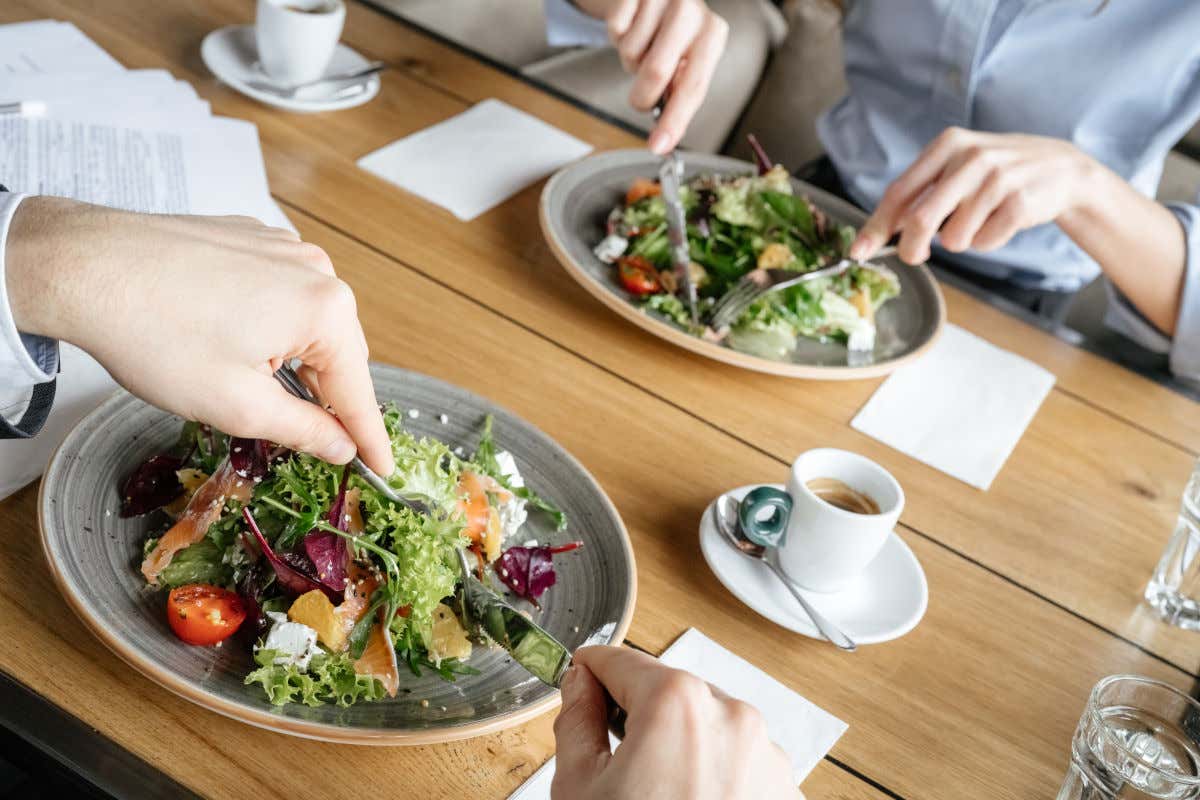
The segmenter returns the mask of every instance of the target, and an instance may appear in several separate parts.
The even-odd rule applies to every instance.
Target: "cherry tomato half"
[[[633,182],[627,191],[625,199],[626,205],[631,205],[646,197],[657,196],[661,194],[661,185],[656,181],[642,177],[637,177]]]
[[[173,589],[168,596],[167,609],[168,622],[176,636],[186,643],[194,645],[212,645],[222,641],[234,633],[247,617],[240,597],[232,591],[206,584],[190,584]]]
[[[649,295],[661,291],[661,286],[658,274],[651,263],[643,257],[634,255],[619,258],[617,264],[619,281],[626,290],[635,295]]]

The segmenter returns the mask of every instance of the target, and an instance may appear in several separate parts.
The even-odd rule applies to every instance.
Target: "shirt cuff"
[[[57,342],[44,337],[21,333],[17,330],[9,301],[5,268],[5,251],[10,224],[14,214],[24,195],[16,193],[0,193],[0,384],[10,389],[30,386],[53,380],[59,365]]]
[[[1105,324],[1153,352],[1167,355],[1170,370],[1174,376],[1191,380],[1200,380],[1200,207],[1184,204],[1168,204],[1168,208],[1177,216],[1183,226],[1185,234],[1185,270],[1176,329],[1173,337],[1168,337],[1145,318],[1115,286],[1106,281],[1109,299],[1105,320]]]
[[[582,12],[568,0],[545,0],[545,12],[548,44],[553,47],[575,46],[594,47],[604,47],[610,45],[606,23]]]

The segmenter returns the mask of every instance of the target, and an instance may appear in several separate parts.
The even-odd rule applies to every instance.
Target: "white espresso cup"
[[[343,28],[346,10],[343,0],[257,0],[255,31],[260,66],[266,75],[281,85],[288,86],[318,80],[323,76],[334,53]]]
[[[777,547],[781,568],[799,585],[817,592],[834,592],[845,588],[858,577],[878,554],[897,523],[905,502],[903,490],[893,476],[873,461],[857,454],[837,449],[823,448],[808,451],[800,455],[792,465],[786,492],[767,486],[755,488],[743,499],[739,513],[744,532],[755,542]],[[831,478],[870,498],[879,513],[859,513],[831,504],[808,487],[809,482]]]

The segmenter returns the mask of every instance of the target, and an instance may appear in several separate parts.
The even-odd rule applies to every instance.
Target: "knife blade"
[[[684,290],[685,299],[693,326],[699,326],[696,290],[689,267],[691,262],[686,231],[686,217],[679,194],[683,173],[683,163],[677,152],[674,151],[664,159],[659,171],[660,184],[666,212],[668,238],[672,263],[677,277]]]
[[[557,689],[572,662],[572,652],[547,631],[511,605],[473,575],[467,562],[465,551],[460,547],[457,552],[463,585],[464,614],[470,627],[478,627],[487,637],[507,651],[512,659],[541,681]],[[625,712],[606,692],[606,708],[609,730],[619,738],[624,738]]]
[[[664,158],[659,170],[661,193],[665,205],[671,258],[675,273],[683,289],[692,325],[699,328],[696,290],[689,267],[691,262],[686,229],[686,217],[680,197],[680,188],[683,182],[684,166],[676,148]],[[653,118],[658,121],[666,102],[665,93],[653,108]]]

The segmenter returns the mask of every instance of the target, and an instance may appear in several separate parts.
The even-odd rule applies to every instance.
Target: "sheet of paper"
[[[43,116],[70,119],[80,119],[130,127],[169,127],[178,125],[182,120],[211,117],[211,110],[207,102],[199,98],[190,84],[175,79],[166,70],[136,70],[132,71],[91,73],[37,73],[10,75],[0,74],[0,102],[36,102],[45,108]]]
[[[445,208],[462,220],[471,220],[528,186],[591,151],[591,146],[532,116],[498,100],[490,99],[481,102],[461,114],[399,140],[361,158],[359,166],[421,197]]]
[[[898,369],[878,388],[851,423],[852,427],[916,459],[980,489],[987,490],[1020,439],[1056,380],[1054,375],[1038,365],[990,343],[950,323],[932,349],[916,363]]]
[[[788,754],[796,783],[801,783],[847,729],[847,724],[815,705],[758,668],[715,642],[696,629],[689,629],[664,652],[660,660],[667,665],[692,672],[733,697],[756,707],[764,716],[770,738]],[[510,796],[510,800],[549,800],[554,773],[554,761],[552,757]]]
[[[276,215],[269,194],[255,126],[239,120],[217,118],[179,126],[174,130],[125,128],[88,122],[0,115],[0,174],[11,191],[62,196],[143,213],[245,214],[259,218]]]
[[[122,65],[72,24],[50,20],[41,20],[0,26],[0,73],[84,72],[119,71],[123,69]]]

